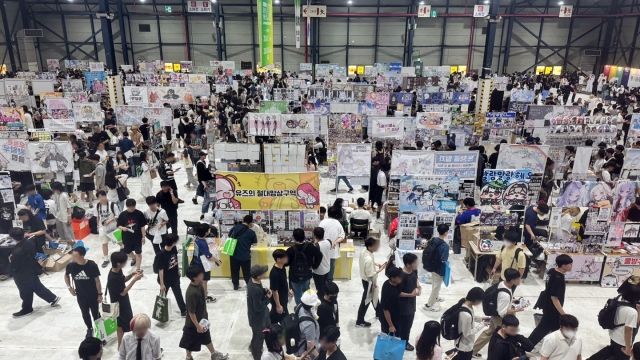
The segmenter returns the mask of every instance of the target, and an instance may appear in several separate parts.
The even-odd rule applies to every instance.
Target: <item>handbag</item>
[[[373,356],[374,360],[402,360],[405,350],[406,344],[406,340],[402,340],[390,334],[378,334]]]
[[[157,171],[155,170],[149,170],[150,175],[151,179],[154,179],[158,177]]]
[[[107,285],[105,293],[102,304],[101,303],[102,316],[114,319],[118,317],[120,312],[119,309],[119,302],[111,303],[106,302],[106,300],[108,293],[108,282]]]
[[[128,196],[125,191],[125,188],[121,186],[120,182],[116,178],[116,190],[118,197],[119,201],[124,201],[126,200]]]
[[[161,292],[156,298],[152,315],[153,319],[158,321],[164,323],[168,322],[169,320],[170,300],[166,296],[166,292]]]

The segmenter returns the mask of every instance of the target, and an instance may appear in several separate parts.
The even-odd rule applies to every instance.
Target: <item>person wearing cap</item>
[[[207,167],[206,162],[207,153],[202,151],[201,150],[198,154],[199,159],[196,164],[196,176],[199,184],[196,190],[196,194],[192,200],[194,204],[197,204],[197,195],[203,196],[203,201],[200,219],[202,220],[205,214],[209,211],[209,207],[212,202],[210,200],[208,182],[213,180],[213,176]]]
[[[299,319],[304,317],[309,319],[299,322],[301,340],[297,343],[302,344],[295,355],[300,356],[308,350],[316,346],[316,348],[311,352],[312,358],[317,358],[319,354],[317,347],[319,343],[320,327],[316,319],[316,309],[320,304],[320,302],[315,291],[309,289],[302,294],[300,304],[296,306],[295,311]]]
[[[268,266],[264,265],[253,265],[250,270],[251,279],[247,284],[247,309],[249,324],[252,330],[252,338],[250,346],[250,350],[254,360],[260,360],[262,353],[262,349],[265,337],[263,330],[270,325],[269,309],[268,305],[273,294],[271,289],[264,289],[261,282],[268,270]]]

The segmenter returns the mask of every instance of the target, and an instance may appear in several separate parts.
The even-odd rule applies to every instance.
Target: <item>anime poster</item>
[[[397,118],[389,117],[385,118],[375,117],[369,117],[369,123],[370,135],[374,138],[389,138],[402,139],[404,135],[404,118]]]
[[[623,166],[621,174],[621,177],[625,179],[630,178],[637,179],[640,174],[640,149],[627,149],[625,154]]]
[[[191,74],[202,74],[211,76],[213,73],[213,69],[209,66],[194,66],[192,70]]]
[[[159,123],[163,126],[172,126],[173,122],[173,113],[171,108],[166,108],[144,108],[144,117],[149,118],[149,124]]]
[[[40,80],[49,80],[54,81],[56,78],[56,73],[50,72],[45,72],[41,73],[38,73],[37,75],[37,79]]]
[[[631,275],[640,276],[640,256],[617,256],[607,255],[604,265],[600,285],[605,288],[617,288],[625,282]]]
[[[181,61],[179,62],[181,67],[182,71],[187,71],[187,72],[191,70],[193,66],[193,62],[191,61]]]
[[[512,90],[511,93],[510,101],[513,102],[521,103],[525,103],[529,104],[533,103],[535,96],[535,91],[533,90]]]
[[[39,94],[41,101],[43,101],[49,98],[64,98],[63,93],[57,92],[40,92]]]
[[[102,71],[98,72],[93,71],[84,73],[85,77],[86,87],[87,91],[89,91],[95,94],[104,94],[107,92],[106,79],[106,72]]]
[[[116,118],[118,123],[126,126],[141,125],[142,123],[142,119],[144,116],[144,106],[122,106],[120,105],[115,107]]]
[[[0,171],[30,171],[30,164],[28,160],[26,151],[27,145],[27,141],[20,139],[0,139]]]
[[[480,214],[479,221],[480,225],[485,226],[501,226],[505,227],[512,226],[517,226],[519,222],[519,214],[515,212],[511,212],[508,214],[501,212],[483,212]]]
[[[361,121],[357,114],[349,113],[332,113],[329,117],[329,129],[350,130],[361,130],[362,126]]]
[[[13,97],[14,96],[29,96],[29,90],[25,80],[4,79],[5,91],[5,95]]]
[[[66,98],[48,98],[44,100],[45,107],[46,105],[47,110],[58,109],[72,109],[72,103],[70,99]]]
[[[453,92],[452,97],[452,101],[450,102],[454,105],[468,105],[470,102],[471,97],[471,93],[467,92]]]
[[[369,177],[371,168],[371,144],[349,144],[337,143],[337,176],[358,177]]]
[[[320,210],[319,176],[317,172],[273,174],[229,172],[217,172],[215,176],[216,186],[217,209],[256,210]]]
[[[138,69],[141,74],[154,74],[155,72],[155,66],[153,62],[147,61],[137,60],[137,65]],[[164,64],[162,68],[163,70],[164,68]]]
[[[104,63],[100,62],[89,62],[89,70],[92,72],[104,72]]]
[[[72,69],[85,70],[89,68],[89,61],[85,60],[64,60],[65,68],[68,69]]]
[[[62,83],[62,87],[64,92],[83,92],[84,90],[83,84],[81,79],[64,79],[60,82]]]
[[[498,158],[496,168],[503,169],[531,169],[533,174],[540,174],[544,173],[549,146],[547,145],[523,145],[501,144]]]
[[[418,176],[408,175],[401,178],[399,201],[399,211],[404,212],[455,212],[457,203],[459,184],[459,179],[442,176]]]
[[[76,122],[102,122],[100,103],[73,103],[73,117]]]
[[[629,136],[633,138],[639,138],[640,136],[640,114],[637,113],[632,115],[629,132],[628,135]]]
[[[313,103],[310,102],[303,105],[304,111],[306,114],[319,115],[329,115],[330,113],[330,103],[317,102]]]
[[[377,105],[382,105],[385,107],[389,105],[390,99],[390,93],[385,91],[378,91],[374,92],[368,92],[366,95],[366,102],[369,103]]]
[[[249,117],[248,121],[249,125],[249,130],[248,135],[253,136],[282,136],[282,115],[278,114],[264,113],[249,113]]]
[[[59,60],[57,59],[47,59],[46,62],[47,64],[47,68],[49,72],[54,72],[54,73],[60,70]]]
[[[315,131],[315,124],[314,115],[304,114],[284,114],[281,116],[283,125],[282,128],[283,133],[296,134],[313,134]]]
[[[611,194],[611,188],[603,182],[604,186],[598,186],[597,190],[591,194],[591,188],[595,186],[595,182],[587,181],[563,181],[560,185],[559,196],[556,202],[556,206],[565,207],[569,207],[573,206],[584,207],[595,204],[590,198],[607,200],[611,196],[605,194]]]
[[[600,281],[600,277],[605,259],[604,255],[600,254],[570,254],[573,261],[573,266],[570,272],[565,273],[565,281]],[[555,259],[559,254],[554,252],[548,255],[547,262],[547,268],[556,268]],[[545,281],[549,277],[545,273]]]
[[[188,74],[178,73],[172,73],[170,74],[169,75],[169,82],[181,84],[184,84],[189,82],[189,76]]]
[[[148,94],[148,88],[144,86],[124,86],[124,95],[126,104],[131,105],[147,105],[149,97]]]
[[[0,131],[20,131],[25,129],[24,119],[23,114],[23,109],[19,108],[0,107]]]
[[[314,103],[318,102],[322,103],[331,101],[330,100],[331,94],[331,90],[329,89],[317,88],[311,88],[307,90],[307,98],[309,103]],[[366,98],[366,94],[365,92],[365,96]]]
[[[154,104],[161,105],[165,103],[168,103],[172,105],[187,104],[194,104],[194,98],[192,92],[188,88],[182,87],[149,87],[149,103]]]
[[[73,110],[71,109],[48,109],[46,113],[48,117],[45,117],[45,119],[49,118],[50,119],[73,119]]]
[[[205,96],[205,97],[211,94],[210,84],[207,84],[190,83],[185,86],[192,92],[194,96]]]
[[[273,100],[276,101],[297,101],[299,98],[299,91],[298,89],[290,88],[276,88],[274,89],[273,90]]]
[[[510,206],[514,205],[527,206],[528,187],[531,176],[531,169],[523,169],[521,170],[484,170],[483,179],[483,184],[480,195],[481,205],[488,206]]]
[[[614,192],[614,196],[612,206],[612,222],[624,222],[627,220],[628,212],[629,207],[634,204],[635,198],[635,193],[636,183],[631,181],[621,181],[616,183],[616,186]]]
[[[410,250],[415,250],[415,242],[414,240],[418,239],[418,216],[415,214],[400,214],[398,217],[398,221],[397,240],[400,240],[399,245],[399,249]],[[404,242],[401,240],[407,240]]]
[[[435,152],[434,173],[438,175],[457,177],[464,179],[475,179],[478,163],[478,151],[473,151],[461,152],[455,151],[457,152]]]
[[[416,128],[421,129],[449,130],[450,126],[451,128],[452,117],[451,113],[437,112],[425,112],[421,113],[416,113]]]
[[[260,113],[264,113],[281,114],[287,113],[288,111],[287,101],[261,101],[260,104]]]
[[[44,143],[40,142],[31,142],[27,144],[27,152],[31,165],[31,171],[34,173],[47,173],[51,172],[55,173],[60,172],[71,173],[73,170],[73,164],[74,158],[71,143],[67,141],[68,142],[48,142]]]
[[[73,102],[85,103],[89,100],[88,99],[87,93],[83,91],[84,92],[64,92],[64,93],[63,97],[69,99]]]
[[[392,154],[390,175],[394,176],[411,175],[434,175],[434,170],[435,156],[436,152],[416,150],[394,150]]]

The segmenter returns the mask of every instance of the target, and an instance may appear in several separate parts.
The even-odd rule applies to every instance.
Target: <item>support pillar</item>
[[[220,5],[216,3],[215,7],[214,5],[215,11],[215,17],[216,41],[217,58],[218,62],[223,60],[222,51],[222,38],[220,26]]]
[[[0,0],[0,14],[2,19],[3,25],[3,29],[5,36],[6,47],[9,57],[11,67],[11,71],[15,72],[17,70],[15,57],[13,53],[13,43],[8,21],[5,8],[5,0]]]
[[[113,41],[113,35],[111,23],[110,19],[103,17],[101,20],[102,35],[104,51],[105,51],[106,67],[111,70],[112,74],[117,74],[117,70],[115,52]],[[99,0],[99,11],[102,13],[106,13],[110,11],[109,6],[109,0]]]
[[[495,41],[497,25],[496,19],[499,13],[499,0],[491,0],[490,5],[490,19],[487,23],[487,28],[485,42],[483,61],[481,76],[482,78],[486,79],[490,78],[490,75],[492,71],[493,51],[495,46]]]
[[[416,19],[414,15],[409,18],[409,26],[407,39],[406,43],[407,43],[405,62],[404,66],[412,66],[413,43],[414,33],[415,35]],[[417,14],[417,7],[414,0],[409,9],[409,14]]]
[[[122,0],[118,0],[118,16],[120,32],[121,42],[122,48],[123,60],[125,64],[130,64],[129,61],[128,47],[124,16],[125,8]]]
[[[513,29],[514,17],[509,17],[507,26],[506,39],[504,55],[503,64],[503,74],[508,73],[508,69],[510,54]],[[514,14],[515,12],[516,1],[512,1],[509,10],[509,14]]]

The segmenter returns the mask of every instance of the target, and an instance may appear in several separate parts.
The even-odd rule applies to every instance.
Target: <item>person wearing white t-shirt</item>
[[[352,212],[351,213],[349,219],[363,220],[367,220],[369,224],[373,221],[372,216],[370,212],[364,208],[366,202],[364,198],[358,198],[357,201],[358,208]]]
[[[340,243],[344,241],[346,237],[343,226],[338,219],[342,216],[340,209],[334,207],[330,207],[327,213],[328,217],[320,222],[318,226],[324,229],[324,238],[331,241],[332,247],[329,254],[330,260],[330,270],[327,275],[327,281],[333,281],[334,277],[335,265],[336,259],[340,258]]]
[[[108,244],[112,241],[108,235],[117,229],[117,220],[118,216],[121,212],[116,202],[111,202],[108,200],[106,192],[102,190],[97,191],[98,203],[96,209],[98,220],[98,227],[103,229],[99,230],[102,245],[103,257],[103,262],[101,266],[105,269],[110,263],[108,252]],[[120,247],[122,248],[122,242],[120,242]]]
[[[560,324],[560,329],[549,334],[543,339],[542,346],[540,350],[541,360],[582,360],[582,343],[581,339],[577,339],[576,336],[579,324],[578,319],[574,316],[567,314],[561,315],[559,320]]]
[[[387,178],[386,174],[390,169],[390,164],[383,164],[378,172],[376,180],[377,186],[377,191],[376,195],[375,200],[378,204],[377,210],[376,221],[378,223],[383,223],[383,219],[380,218],[381,211],[382,205],[385,201],[386,196],[385,196],[387,189]]]
[[[157,233],[162,239],[167,233],[167,225],[169,222],[169,218],[165,210],[159,207],[155,196],[150,196],[146,198],[146,202],[149,207],[144,213],[144,215],[147,220],[148,227],[146,233],[146,237],[151,243],[156,255],[161,252],[161,243],[155,243],[154,240]]]
[[[474,313],[474,306],[478,306],[481,305],[485,296],[485,292],[479,287],[473,287],[467,294],[464,300],[458,319],[458,328],[461,335],[454,343],[457,351],[456,360],[472,360],[472,352],[475,340],[476,334],[486,328],[490,323],[490,317],[477,317]]]
[[[109,157],[108,153],[105,149],[105,147],[104,143],[99,143],[95,152],[96,155],[100,156],[100,162],[105,163]]]
[[[324,297],[325,291],[324,287],[331,268],[330,253],[332,249],[331,241],[325,237],[325,230],[321,227],[316,227],[313,231],[313,235],[314,243],[322,255],[322,259],[318,268],[314,269],[312,275],[317,292],[318,298],[321,299]]]

